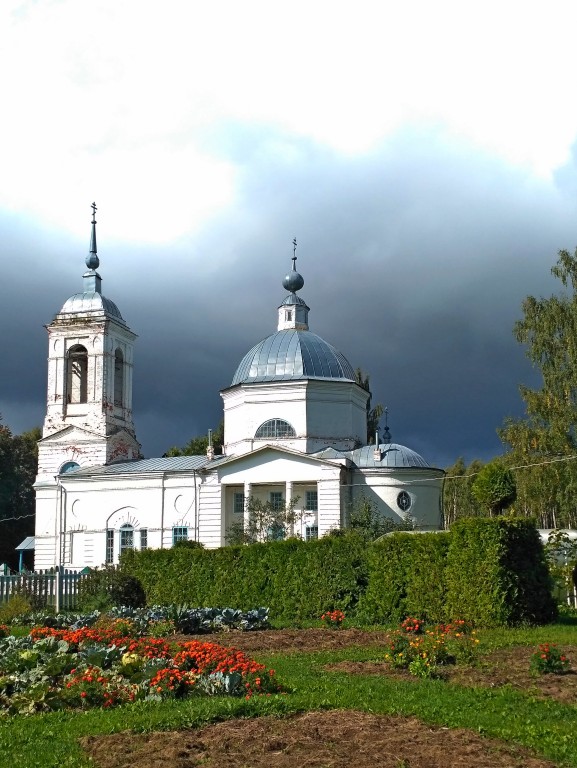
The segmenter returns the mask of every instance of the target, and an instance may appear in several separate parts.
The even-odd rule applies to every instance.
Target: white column
[[[293,495],[293,481],[286,481],[285,498],[285,506],[287,506],[291,503]],[[287,531],[290,536],[294,535],[294,523],[291,523],[288,527],[288,531]]]
[[[244,516],[244,525],[245,533],[249,528],[249,521],[248,506],[250,498],[252,494],[252,484],[248,482],[244,482],[244,497],[245,501]]]

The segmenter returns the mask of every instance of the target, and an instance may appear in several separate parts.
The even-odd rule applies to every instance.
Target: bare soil
[[[83,738],[82,746],[98,768],[196,768],[350,768],[454,768],[554,768],[554,764],[515,746],[483,737],[473,731],[428,726],[414,718],[382,716],[363,712],[338,710],[306,713],[284,718],[266,717],[225,721],[194,730],[142,734],[124,733]],[[384,674],[417,681],[406,672],[392,670],[380,660],[382,646],[387,642],[388,633],[346,629],[332,631],[324,629],[270,630],[251,633],[232,633],[218,637],[217,642],[252,653],[311,651],[375,645],[375,660],[370,662],[341,662],[326,669],[355,674]],[[537,696],[575,702],[577,695],[577,674],[530,676],[529,663],[532,648],[501,649],[482,659],[476,667],[446,667],[446,682],[462,685],[515,686]],[[564,648],[570,658],[577,658],[576,648]]]

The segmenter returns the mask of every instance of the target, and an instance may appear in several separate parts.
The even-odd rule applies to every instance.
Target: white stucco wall
[[[411,499],[411,506],[407,513],[414,522],[416,528],[423,530],[438,530],[441,526],[441,505],[443,474],[440,470],[428,469],[391,469],[386,471],[356,470],[352,476],[351,496],[353,503],[363,496],[374,502],[381,513],[397,522],[405,520],[405,514],[398,504],[397,499],[400,492],[405,491]]]
[[[113,530],[115,534],[113,562],[118,562],[120,547],[119,529],[124,523],[134,527],[135,547],[139,549],[139,531],[146,528],[149,548],[172,547],[172,533],[175,526],[188,527],[188,539],[198,538],[198,512],[195,482],[200,483],[192,472],[166,476],[161,473],[133,476],[105,475],[84,479],[61,478],[59,484],[37,486],[37,506],[35,568],[47,568],[57,564],[58,553],[53,539],[64,537],[68,541],[73,530],[73,540],[83,541],[82,546],[63,546],[63,565],[70,567],[101,566],[106,560],[106,530]]]
[[[274,443],[306,454],[331,446],[340,450],[350,450],[366,440],[366,401],[369,394],[355,383],[338,380],[310,380],[298,381],[279,381],[255,384],[242,384],[222,392],[225,421],[225,450],[228,455],[243,454],[256,449],[272,439],[258,440],[254,437],[259,427],[268,420],[277,418],[288,422],[296,432],[295,438],[275,439]]]

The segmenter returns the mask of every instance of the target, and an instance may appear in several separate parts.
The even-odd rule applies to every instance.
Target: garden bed
[[[530,751],[529,747],[551,758],[572,757],[566,764],[577,765],[577,755],[571,746],[576,721],[577,675],[570,670],[562,674],[531,675],[531,659],[546,659],[545,650],[555,650],[566,666],[577,658],[571,635],[551,633],[551,642],[540,645],[537,656],[534,642],[523,634],[514,641],[528,644],[512,645],[478,656],[476,633],[463,621],[423,631],[417,619],[406,619],[399,630],[369,631],[352,628],[271,629],[248,632],[232,630],[200,635],[170,635],[164,638],[128,637],[118,633],[129,628],[121,618],[90,628],[69,630],[35,629],[32,636],[47,640],[6,639],[5,665],[19,668],[18,677],[3,682],[5,703],[12,713],[46,712],[47,722],[65,714],[48,709],[110,709],[84,721],[73,711],[66,714],[68,725],[60,735],[67,743],[44,764],[27,755],[27,764],[41,768],[61,766],[66,750],[80,750],[95,768],[154,768],[169,765],[179,768],[240,768],[349,767],[434,768],[443,766],[552,768],[555,764]],[[42,740],[43,719],[14,717],[9,737],[15,749],[31,728]],[[501,715],[512,708],[520,715],[514,728],[501,728]],[[276,653],[280,681],[259,662]],[[406,664],[406,656],[436,661],[431,670]],[[138,702],[114,713],[112,704],[133,700]],[[444,682],[423,681],[430,673],[444,677]],[[163,700],[185,697],[188,701],[168,703],[165,712]],[[89,667],[102,657],[102,672]],[[20,701],[33,683],[31,700]],[[488,700],[496,705],[492,714],[485,711]],[[289,694],[281,698],[270,695],[283,690]],[[324,666],[329,658],[346,660]],[[206,723],[192,730],[191,722]],[[228,691],[232,697],[215,696]]]
[[[98,768],[190,768],[197,766],[204,768],[292,768],[297,766],[343,768],[375,768],[450,768],[457,766],[471,768],[553,768],[554,763],[534,756],[527,750],[482,737],[470,730],[429,727],[414,718],[388,717],[350,710],[320,711],[284,718],[262,717],[255,719],[229,720],[195,730],[141,734],[124,733],[83,738],[82,746]]]
[[[481,657],[475,666],[455,666],[449,665],[441,669],[440,677],[447,682],[464,686],[498,687],[507,685],[531,695],[573,704],[577,701],[577,672],[570,670],[563,674],[547,674],[535,676],[530,671],[530,660],[535,648],[525,647],[513,647],[505,649],[500,649]],[[400,679],[418,681],[408,670],[392,669],[384,660],[376,659],[372,661],[345,661],[326,666],[325,670],[367,675],[385,675]],[[566,647],[562,649],[571,657],[577,660],[577,647]]]
[[[331,710],[284,717],[265,717],[229,720],[193,730],[141,734],[127,733],[86,737],[81,744],[97,768],[158,768],[167,764],[177,768],[245,768],[291,768],[295,766],[343,768],[353,765],[357,768],[448,768],[455,766],[474,768],[553,768],[554,763],[536,756],[526,749],[483,736],[471,730],[431,727],[414,718],[386,716],[348,710]],[[312,629],[292,630],[286,629],[248,633],[232,632],[218,638],[221,643],[252,653],[297,652],[336,650],[354,646],[382,648],[376,651],[374,661],[344,661],[324,669],[352,674],[385,675],[419,683],[407,670],[393,669],[381,659],[390,636],[386,631],[370,632],[354,629]],[[546,696],[567,702],[577,699],[577,674],[532,676],[528,670],[533,647],[510,647],[481,657],[476,666],[446,666],[447,684],[494,687],[508,685],[538,696]],[[574,659],[577,647],[565,649]]]
[[[356,646],[366,647],[375,646],[385,646],[389,639],[391,633],[383,631],[369,631],[353,628],[344,628],[332,630],[324,628],[309,628],[305,629],[261,630],[253,632],[231,631],[209,636],[211,640],[220,644],[235,648],[247,653],[308,652],[320,650],[335,650]],[[182,641],[194,639],[202,641],[209,639],[206,635],[178,635],[171,639]]]

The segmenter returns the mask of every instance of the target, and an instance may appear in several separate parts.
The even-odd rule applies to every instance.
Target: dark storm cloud
[[[389,406],[392,438],[423,453],[430,462],[444,467],[459,456],[489,458],[502,450],[495,431],[506,415],[522,415],[517,384],[536,380],[511,332],[527,293],[548,294],[557,287],[548,274],[558,250],[575,244],[574,212],[563,192],[439,132],[405,132],[364,157],[342,157],[306,141],[289,140],[268,130],[242,129],[242,142],[233,142],[239,126],[228,126],[212,140],[239,168],[237,200],[196,235],[169,246],[141,246],[106,242],[105,200],[100,203],[99,244],[104,293],[117,303],[130,326],[138,333],[134,390],[137,433],[147,455],[157,455],[218,423],[223,412],[218,391],[228,385],[240,360],[250,347],[276,329],[276,310],[284,295],[280,280],[291,266],[291,238],[298,237],[298,267],[306,281],[301,294],[311,308],[310,327],[370,375],[375,401]],[[80,286],[85,247],[21,221],[5,221],[3,324],[11,329],[0,350],[9,376],[2,376],[0,406],[5,421],[19,431],[41,420],[45,395],[46,337],[41,327]]]

